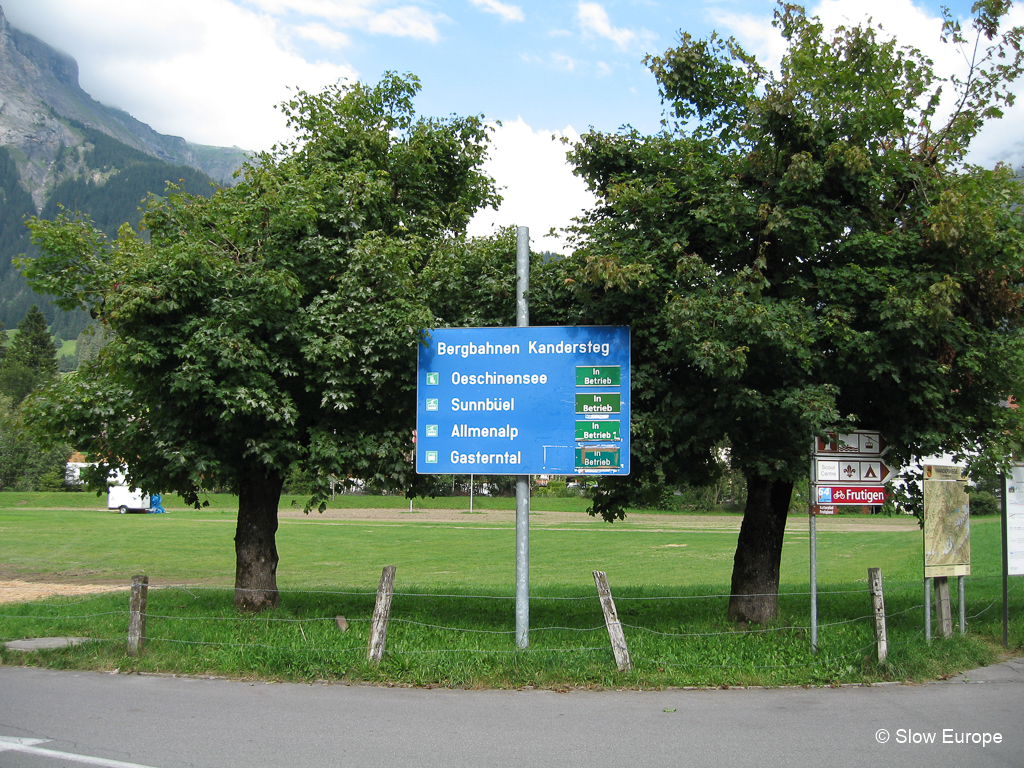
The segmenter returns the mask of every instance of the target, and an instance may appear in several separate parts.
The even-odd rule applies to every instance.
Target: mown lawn
[[[856,516],[818,520],[819,654],[809,648],[808,535],[804,516],[793,518],[784,549],[780,621],[769,627],[737,627],[724,618],[739,516],[635,515],[610,525],[571,508],[559,515],[534,514],[531,521],[531,629],[529,649],[517,650],[514,641],[515,514],[449,513],[444,520],[392,496],[390,519],[363,520],[349,503],[382,497],[344,497],[328,516],[283,514],[279,532],[281,608],[259,616],[240,616],[232,608],[234,507],[231,497],[214,497],[210,507],[196,511],[169,503],[167,515],[120,515],[104,510],[103,500],[83,494],[0,494],[0,577],[129,585],[132,574],[146,573],[151,583],[146,653],[133,660],[124,655],[128,600],[125,592],[0,606],[0,640],[55,634],[94,637],[101,642],[28,656],[0,650],[1,663],[34,663],[81,668],[112,668],[290,679],[337,679],[467,686],[638,686],[832,683],[931,678],[992,661],[1002,635],[999,520],[972,519],[973,575],[967,580],[968,635],[926,644],[923,639],[922,536],[908,521]],[[379,668],[366,664],[365,652],[377,581],[385,564],[398,568],[386,658]],[[616,672],[593,583],[593,570],[607,572],[635,665],[631,673]],[[875,662],[866,568],[883,569],[892,652],[887,666]],[[1012,643],[1024,641],[1024,590],[1017,579],[1011,584]],[[350,631],[340,633],[334,619],[344,614]]]

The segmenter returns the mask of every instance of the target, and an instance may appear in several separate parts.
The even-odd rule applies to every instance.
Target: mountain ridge
[[[180,137],[161,134],[122,110],[101,104],[82,89],[79,83],[79,68],[74,58],[54,48],[38,38],[10,26],[0,5],[0,144],[12,149],[24,185],[32,196],[38,212],[44,206],[47,190],[60,181],[53,167],[63,147],[79,146],[82,138],[68,120],[96,129],[130,147],[169,164],[189,166],[203,172],[221,184],[230,184],[234,172],[245,160],[248,153],[236,147],[227,148],[193,144]]]
[[[24,223],[30,217],[54,218],[61,206],[89,216],[95,226],[113,238],[122,223],[139,224],[141,203],[148,193],[163,194],[169,180],[194,194],[210,195],[215,186],[232,185],[234,172],[248,158],[244,150],[191,144],[181,137],[162,135],[123,110],[100,104],[79,86],[79,66],[73,57],[10,25],[0,5],[0,327],[14,328],[33,304],[39,304],[53,332],[74,339],[89,321],[87,313],[60,311],[47,298],[33,293],[12,263],[14,256],[37,254]]]

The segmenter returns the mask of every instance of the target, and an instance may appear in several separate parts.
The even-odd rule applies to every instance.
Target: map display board
[[[970,548],[969,501],[966,489],[966,480],[961,467],[938,465],[925,465],[923,482],[924,500],[924,578],[970,575]]]
[[[508,328],[435,329],[427,332],[418,359],[416,465],[419,474],[570,475],[629,474],[630,416],[630,328],[622,326],[534,327]]]
[[[1014,467],[1006,479],[1006,488],[1008,563],[1008,575],[1024,575],[1024,467]]]

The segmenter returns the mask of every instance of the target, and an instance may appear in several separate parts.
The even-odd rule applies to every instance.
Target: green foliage
[[[108,466],[126,462],[131,482],[147,490],[177,491],[195,503],[203,487],[243,488],[254,475],[283,478],[296,466],[311,485],[311,508],[331,497],[331,478],[357,477],[383,488],[406,490],[422,483],[411,468],[416,353],[421,329],[471,320],[488,325],[512,315],[515,300],[469,301],[476,291],[511,285],[514,245],[508,232],[486,241],[465,242],[464,228],[475,209],[498,201],[492,182],[477,169],[485,156],[487,129],[479,118],[418,119],[411,108],[418,81],[389,74],[377,85],[336,86],[316,95],[302,92],[282,107],[299,139],[253,160],[236,186],[202,198],[170,185],[165,196],[149,198],[142,223],[148,239],[123,226],[113,241],[83,217],[64,212],[53,222],[34,218],[30,227],[42,255],[19,265],[35,289],[55,295],[62,309],[88,308],[113,336],[101,352],[30,403],[31,419],[51,434],[66,435],[101,464],[92,480],[101,482]]]
[[[970,492],[969,499],[970,515],[996,515],[1000,514],[1000,501],[995,495],[987,491],[974,489]]]
[[[15,405],[19,404],[34,390],[47,379],[47,377],[23,364],[11,361],[5,361],[0,367],[0,394],[10,397]]]
[[[25,425],[11,398],[0,392],[0,490],[34,491],[43,490],[64,490],[64,469],[69,451],[67,447],[59,444],[46,449],[41,448]]]
[[[999,32],[1008,4],[978,3],[977,48],[953,25],[946,26],[948,42],[966,52],[971,77],[943,83],[922,54],[885,39],[872,27],[844,27],[829,35],[797,5],[780,5],[775,20],[788,45],[778,77],[761,67],[734,40],[681,38],[679,46],[648,60],[674,121],[657,135],[588,133],[570,156],[599,202],[574,228],[576,251],[570,258],[546,264],[531,286],[539,322],[628,323],[632,329],[633,399],[632,477],[603,479],[594,510],[614,519],[634,489],[663,476],[670,485],[705,485],[720,475],[716,446],[729,442],[732,467],[748,478],[787,483],[806,476],[811,436],[829,428],[871,427],[882,431],[897,461],[944,451],[965,453],[983,445],[978,469],[992,456],[1010,456],[1021,439],[1021,414],[999,404],[1024,395],[1024,297],[1019,276],[1024,272],[1024,190],[1009,168],[981,169],[962,162],[972,137],[1011,97],[1008,87],[1022,74],[1021,29]],[[934,124],[939,88],[956,92],[956,111],[944,124]]]
[[[37,305],[33,305],[19,324],[18,331],[0,359],[0,395],[8,395],[16,406],[32,391],[50,379],[57,371],[58,366],[55,347],[44,318]]]
[[[33,305],[18,326],[18,333],[10,345],[6,358],[6,364],[19,364],[38,374],[49,377],[56,373],[57,365],[54,342],[45,319],[38,306]]]

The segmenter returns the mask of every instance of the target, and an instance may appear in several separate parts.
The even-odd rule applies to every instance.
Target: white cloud
[[[577,19],[582,29],[586,32],[611,41],[620,49],[624,51],[643,45],[654,39],[655,35],[645,30],[637,32],[630,29],[613,26],[606,10],[601,4],[593,2],[579,2],[577,9]]]
[[[563,137],[575,143],[580,137],[570,126],[561,131],[534,130],[520,118],[497,127],[493,135],[490,157],[484,168],[497,181],[504,199],[499,211],[488,210],[478,213],[470,225],[470,235],[488,235],[498,226],[529,226],[534,250],[551,250],[565,252],[565,247],[560,237],[548,237],[550,228],[560,229],[569,225],[572,219],[593,205],[594,200],[583,181],[572,174],[572,167],[565,158],[569,148],[560,141]]]
[[[510,22],[520,22],[525,20],[525,16],[520,6],[510,5],[503,3],[498,0],[470,0],[475,6],[486,12],[495,14],[501,17],[503,21]]]
[[[370,16],[365,28],[372,33],[401,37],[407,37],[434,42],[440,41],[441,35],[436,23],[448,19],[444,15],[431,14],[415,6],[401,6]]]
[[[292,31],[295,36],[311,41],[325,48],[334,49],[341,49],[349,46],[351,41],[348,35],[319,23],[313,23],[305,25],[293,27]]]
[[[558,53],[551,54],[551,58],[557,68],[570,72],[575,71],[577,63],[573,58],[567,55]]]
[[[250,0],[262,11],[276,17],[285,17],[291,14],[319,20],[358,30],[375,33],[437,42],[440,38],[438,24],[449,20],[444,14],[431,13],[414,4],[395,6],[393,2],[383,2],[379,0]]]

